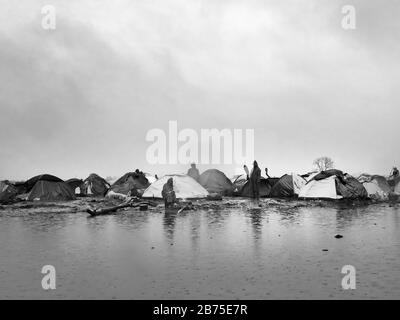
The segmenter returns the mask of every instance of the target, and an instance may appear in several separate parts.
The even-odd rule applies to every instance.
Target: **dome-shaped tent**
[[[169,178],[173,178],[173,182],[175,194],[177,198],[184,199],[188,199],[205,198],[208,194],[207,190],[202,187],[199,183],[192,178],[186,175],[180,175],[177,174],[173,175],[168,175],[164,176],[153,183],[145,190],[142,196],[144,198],[163,198],[161,193],[164,185]]]
[[[87,195],[100,196],[105,196],[108,190],[111,186],[110,185],[105,179],[94,173],[93,173],[89,175],[89,177],[85,179],[82,188],[82,193]]]
[[[209,193],[218,193],[222,195],[233,195],[233,183],[228,179],[224,173],[216,169],[209,169],[204,172],[200,175],[199,182]]]
[[[296,174],[290,174],[292,175],[285,174],[275,183],[271,190],[270,195],[272,197],[293,197],[298,195],[302,187],[306,184],[306,180],[300,176]]]
[[[66,183],[61,179],[55,176],[45,174],[36,176],[26,181],[24,185],[28,194],[26,199],[30,201],[36,200],[41,201],[60,201],[75,200],[75,195],[73,189]]]

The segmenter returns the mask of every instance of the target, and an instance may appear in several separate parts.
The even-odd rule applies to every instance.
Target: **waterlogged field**
[[[89,206],[106,205],[89,199],[81,199],[74,202],[42,205],[28,203],[0,207],[0,299],[7,299],[213,299],[400,299],[400,204],[375,204],[261,200],[261,207],[248,200],[230,200],[214,203],[204,202],[204,211],[184,211],[179,214],[164,214],[161,206],[145,212],[129,209],[112,215],[90,218],[84,211]],[[350,264],[356,268],[356,290],[343,290],[341,268]],[[56,290],[42,289],[43,265],[53,265],[56,271]],[[334,238],[336,234],[344,235],[341,239]]]

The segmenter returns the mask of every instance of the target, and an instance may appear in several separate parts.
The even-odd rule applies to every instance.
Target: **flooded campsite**
[[[219,201],[200,199],[191,201],[191,210],[165,212],[163,201],[154,200],[145,212],[139,207],[127,207],[106,215],[92,216],[85,210],[115,206],[121,201],[109,198],[83,197],[69,202],[21,202],[0,206],[0,299],[239,299],[397,299],[400,295],[400,282],[398,276],[400,261],[400,203],[349,200],[343,201],[276,199],[263,198],[258,201],[241,197],[225,197]],[[41,270],[44,265],[53,265],[57,271],[57,290],[41,290]],[[357,290],[343,290],[341,284],[342,277],[341,268],[346,265],[353,265],[357,271]]]

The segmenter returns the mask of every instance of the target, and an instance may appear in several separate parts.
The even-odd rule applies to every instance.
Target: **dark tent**
[[[337,179],[336,184],[337,190],[337,194],[343,196],[343,198],[352,199],[364,199],[368,198],[368,194],[362,183],[361,183],[355,178],[349,175],[345,175],[343,180]]]
[[[271,190],[270,195],[272,197],[293,197],[298,195],[300,189],[306,182],[307,181],[300,176],[296,175],[291,175],[285,174],[275,183]]]
[[[15,197],[17,196],[18,192],[17,188],[10,183],[10,182],[6,180],[7,181],[0,181],[0,203],[5,204],[14,201]]]
[[[34,201],[32,200],[49,201],[61,201],[74,200],[75,196],[74,192],[68,184],[62,181],[60,182],[50,181],[44,180],[40,180],[36,182],[36,183],[29,193],[27,200]]]
[[[127,195],[130,191],[135,190],[140,190],[144,191],[146,188],[150,186],[150,184],[148,180],[143,173],[129,172],[128,172],[120,178],[111,186],[110,191]]]
[[[223,195],[233,195],[233,183],[228,179],[224,173],[216,169],[209,169],[204,172],[200,175],[199,182],[209,193],[217,193]]]
[[[268,197],[270,194],[272,187],[270,183],[269,179],[261,178],[259,182],[259,196],[262,197]],[[244,185],[243,184],[239,190],[238,195],[244,197],[252,197],[250,181],[248,180],[247,180]]]
[[[63,182],[63,180],[55,176],[47,174],[41,174],[43,175],[38,175],[33,177],[29,179],[25,182],[23,183],[24,187],[24,192],[30,192],[31,190],[38,181],[60,182]]]
[[[105,179],[94,173],[93,173],[89,175],[89,177],[84,180],[84,182],[82,186],[82,193],[86,195],[101,196],[105,196],[108,190],[111,186],[110,185]]]
[[[82,179],[72,178],[73,179],[69,179],[65,181],[74,191],[78,188],[82,188],[83,181]]]

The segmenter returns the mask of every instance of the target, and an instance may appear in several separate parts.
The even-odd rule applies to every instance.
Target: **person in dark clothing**
[[[265,168],[265,173],[267,178],[271,178],[268,173],[268,168]]]
[[[164,184],[162,191],[162,196],[164,200],[165,206],[165,208],[168,208],[173,206],[176,202],[176,197],[175,192],[173,189],[173,178],[170,178],[166,181],[168,182]]]
[[[261,171],[258,165],[257,161],[254,161],[253,166],[253,168],[250,175],[250,184],[252,197],[255,199],[259,199],[259,184],[261,176]]]
[[[393,167],[392,173],[392,177],[395,178],[399,176],[399,169],[398,171],[397,167]]]
[[[199,171],[196,167],[196,165],[197,164],[193,163],[192,162],[191,167],[188,171],[187,175],[188,175],[197,181],[199,181],[199,177],[200,177]]]

